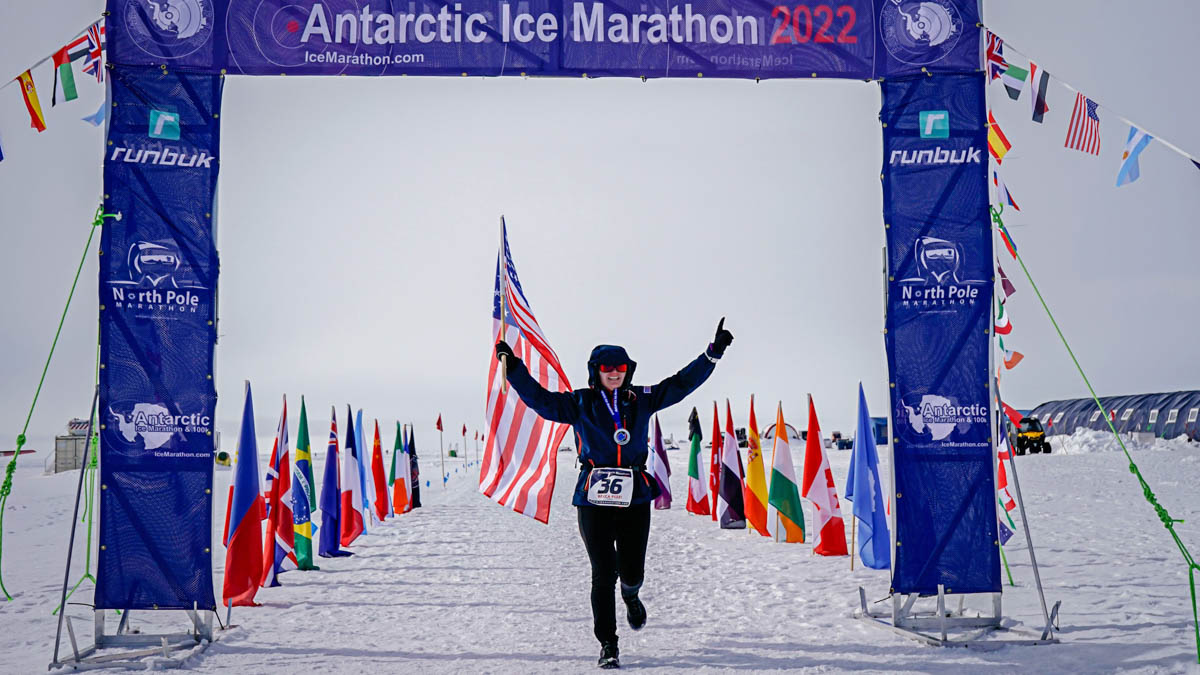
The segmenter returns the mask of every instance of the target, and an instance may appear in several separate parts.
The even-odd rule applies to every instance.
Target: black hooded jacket
[[[629,467],[635,469],[633,504],[646,503],[658,495],[657,483],[644,471],[649,451],[647,442],[650,418],[656,412],[679,402],[701,385],[713,373],[716,359],[708,356],[707,350],[674,375],[653,386],[635,386],[631,385],[637,365],[621,346],[599,345],[593,349],[588,362],[588,388],[559,393],[548,391],[537,382],[519,359],[510,359],[507,375],[509,382],[524,403],[545,419],[572,425],[578,437],[581,470],[573,500],[575,506],[590,506],[587,500],[588,476],[593,467]],[[624,383],[618,391],[618,404],[623,427],[630,431],[630,441],[621,447],[614,440],[615,422],[602,397],[602,387],[599,380],[599,365],[628,365]]]

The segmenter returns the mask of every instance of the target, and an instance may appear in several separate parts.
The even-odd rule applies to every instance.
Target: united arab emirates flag
[[[1025,86],[1028,75],[1028,71],[1015,65],[1010,64],[1001,76],[1001,80],[1011,100],[1018,100]]]
[[[64,46],[52,56],[55,67],[55,85],[52,95],[52,106],[56,105],[57,97],[58,83],[61,82],[65,101],[70,101],[78,98],[72,70],[68,47]]]

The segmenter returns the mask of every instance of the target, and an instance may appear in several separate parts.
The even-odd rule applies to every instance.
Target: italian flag
[[[763,536],[770,536],[767,526],[767,510],[768,492],[764,470],[764,464],[754,408],[754,398],[752,394],[750,406],[746,476],[743,486],[743,494],[746,518],[751,527]]]
[[[709,498],[705,479],[702,474],[701,443],[701,434],[697,433],[699,429],[698,419],[691,434],[688,470],[688,496],[686,506],[686,512],[698,515],[710,515]],[[697,412],[693,410],[693,417]]]
[[[396,437],[389,477],[389,483],[392,488],[392,498],[391,509],[396,515],[411,511],[412,507],[412,501],[410,496],[411,482],[409,477],[410,469],[410,464],[407,453],[405,433],[398,421],[396,427]]]
[[[1000,303],[997,317],[995,322],[994,329],[995,333],[999,335],[1007,335],[1011,333],[1012,327],[1007,314],[1005,311],[1004,304]]]
[[[818,543],[813,553],[830,556],[848,555],[844,524],[832,472],[824,449],[815,407],[810,394],[808,398],[809,413],[807,439],[802,488],[802,496],[810,501],[815,508],[818,527]]]
[[[778,407],[772,456],[770,486],[767,502],[767,521],[775,541],[790,543],[803,543],[805,539],[804,517],[799,495],[786,426],[780,402]]]

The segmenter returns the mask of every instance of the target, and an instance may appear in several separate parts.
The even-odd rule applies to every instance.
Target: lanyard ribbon
[[[612,393],[612,401],[611,404],[606,394],[602,392],[601,393],[602,398],[613,419],[615,430],[620,430],[622,422],[618,407],[617,406],[617,392],[615,389]]]

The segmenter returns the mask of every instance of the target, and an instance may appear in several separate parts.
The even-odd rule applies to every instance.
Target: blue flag
[[[332,411],[331,427],[320,499],[320,509],[322,513],[322,523],[319,533],[318,554],[323,557],[337,557],[353,555],[348,551],[340,550],[340,490],[338,469],[339,465],[339,457],[336,418],[336,408]]]
[[[852,516],[859,520],[856,546],[863,564],[874,569],[888,569],[890,565],[890,537],[878,469],[878,460],[874,432],[863,389],[860,382],[858,410],[858,420],[845,496],[853,502]]]
[[[367,447],[364,442],[362,417],[363,412],[360,408],[355,415],[355,446],[357,450],[356,456],[360,488],[358,493],[362,502],[363,514],[363,535],[368,534],[367,525],[369,519],[368,514],[372,513],[373,508],[368,498],[367,487],[367,467],[364,461],[364,456],[367,452]]]
[[[1006,526],[1003,521],[998,521],[998,532],[1001,545],[1006,545],[1008,540],[1013,536],[1013,531]]]
[[[102,125],[105,121],[107,107],[107,103],[101,103],[101,104],[97,111],[94,113],[81,119],[95,127]]]

